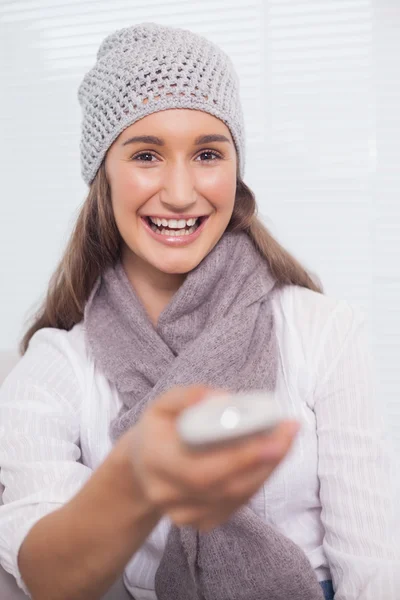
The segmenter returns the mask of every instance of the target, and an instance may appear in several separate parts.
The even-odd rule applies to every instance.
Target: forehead
[[[197,109],[177,109],[173,109],[161,110],[146,116],[126,128],[120,135],[120,141],[122,142],[133,135],[149,135],[153,134],[163,138],[167,141],[178,141],[179,139],[191,141],[200,135],[209,134],[223,134],[232,142],[232,137],[229,129],[225,123],[213,115]]]

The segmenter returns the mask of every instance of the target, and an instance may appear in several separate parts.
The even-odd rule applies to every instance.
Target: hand
[[[161,516],[167,514],[176,525],[191,525],[199,530],[207,531],[224,522],[242,505],[246,504],[271,474],[290,448],[299,426],[296,421],[284,421],[270,433],[256,434],[250,438],[233,442],[227,446],[199,451],[188,448],[179,438],[176,427],[176,419],[184,409],[200,401],[209,393],[227,393],[223,390],[215,390],[205,386],[174,387],[155,400],[145,411],[137,424],[128,431],[130,460],[133,467],[135,484],[139,486],[142,494],[153,510]]]

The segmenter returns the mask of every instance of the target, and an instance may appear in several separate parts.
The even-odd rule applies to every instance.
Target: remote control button
[[[241,414],[239,410],[235,407],[229,407],[225,409],[220,418],[220,423],[223,428],[229,430],[236,428],[241,418]]]

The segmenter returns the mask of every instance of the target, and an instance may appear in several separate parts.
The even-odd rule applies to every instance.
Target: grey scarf
[[[155,328],[128,279],[120,262],[107,270],[97,282],[87,303],[84,317],[87,340],[95,361],[108,379],[115,384],[123,403],[120,413],[111,424],[110,432],[113,442],[136,422],[148,403],[165,391],[176,385],[205,384],[236,391],[275,389],[278,362],[277,346],[270,294],[277,286],[265,260],[257,251],[247,234],[226,232],[212,250],[187,277],[160,316]],[[172,524],[162,559],[156,574],[155,587],[158,600],[323,600],[323,593],[308,558],[298,546],[264,521],[250,506],[244,506],[224,524],[206,533],[201,533],[190,527],[178,527]]]

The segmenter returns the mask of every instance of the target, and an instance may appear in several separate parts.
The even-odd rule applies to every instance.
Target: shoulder
[[[332,295],[323,294],[298,285],[287,285],[273,292],[272,300],[274,311],[279,322],[289,327],[303,337],[315,339],[325,335],[331,329],[339,328],[345,334],[350,331],[352,327],[361,321],[365,321],[367,316],[364,308],[359,305],[353,304]]]
[[[46,355],[49,361],[54,361],[54,366],[57,364],[69,365],[78,378],[81,376],[86,366],[90,361],[85,340],[83,323],[78,323],[69,331],[53,328],[44,328],[35,333],[31,340],[25,356],[34,361],[35,357]]]
[[[60,397],[64,397],[76,405],[85,393],[88,371],[91,367],[91,360],[87,352],[84,334],[83,324],[79,323],[69,331],[53,328],[43,328],[36,332],[32,337],[25,353],[17,362],[4,381],[1,387],[1,401],[14,396],[24,394],[24,389],[41,390],[45,394]]]
[[[280,352],[288,378],[297,377],[296,384],[302,388],[307,397],[316,384],[316,380],[320,378],[320,373],[331,368],[347,348],[359,348],[362,344],[369,348],[369,324],[365,310],[361,306],[347,302],[332,295],[322,294],[297,285],[288,285],[278,289],[272,293],[272,303]]]
[[[31,338],[28,348],[27,353],[38,350],[39,348],[48,350],[52,349],[57,352],[71,356],[76,354],[81,357],[86,355],[85,341],[84,336],[84,326],[82,321],[74,326],[71,330],[67,331],[62,329],[52,328],[43,328],[37,331]]]

